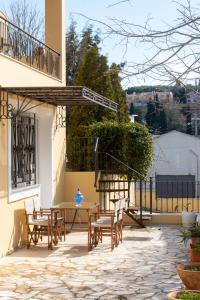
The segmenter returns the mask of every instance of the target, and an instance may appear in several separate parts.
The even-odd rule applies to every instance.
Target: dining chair
[[[105,213],[101,213],[91,214],[89,219],[88,234],[88,250],[91,250],[98,245],[99,242],[102,242],[104,236],[110,236],[111,238],[111,248],[113,251],[114,247],[118,247],[119,242],[122,242],[123,217],[123,212],[125,207],[126,199],[122,198],[124,199],[117,199],[119,200],[114,203],[114,208],[113,212]]]
[[[35,246],[38,242],[40,238],[42,240],[43,235],[47,235],[47,237],[48,249],[52,249],[53,245],[57,245],[58,241],[61,240],[61,232],[62,228],[63,218],[59,217],[58,216],[58,211],[54,209],[50,209],[48,213],[48,214],[39,213],[39,211],[36,211],[34,205],[34,200],[33,198],[29,198],[24,201],[25,208],[26,222],[27,231],[26,234],[26,240],[27,248],[29,248],[31,244],[32,241]],[[40,212],[42,212],[42,209],[40,209]]]

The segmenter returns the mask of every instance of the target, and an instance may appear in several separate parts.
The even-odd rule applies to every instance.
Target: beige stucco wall
[[[7,166],[8,156],[7,126],[7,121],[3,119],[0,123],[0,218],[1,222],[0,231],[0,257],[5,255],[11,251],[15,247],[21,244],[24,234],[24,224],[23,201],[15,202],[8,204],[8,170]]]
[[[65,0],[45,0],[45,41],[46,45],[53,49],[61,55],[60,64],[60,80],[57,79],[36,69],[31,67],[23,62],[23,57],[18,61],[0,52],[0,86],[6,87],[8,86],[13,87],[36,86],[62,86],[66,84],[65,64],[65,52],[65,29],[66,31],[65,22]],[[24,57],[24,61],[27,59]],[[4,18],[5,16],[1,13]]]
[[[93,172],[66,172],[65,175],[64,190],[65,188],[64,201],[70,202],[74,202],[74,197],[76,193],[78,188],[79,188],[81,192],[84,196],[84,202],[87,203],[99,203],[99,196],[94,186],[95,177],[95,173]],[[75,223],[83,222],[87,222],[88,218],[87,214],[85,210],[79,212],[79,214],[76,218]],[[67,215],[68,221],[71,222],[75,213],[71,210],[70,210]]]
[[[53,180],[54,186],[54,190],[53,203],[56,204],[63,201],[64,198],[65,200],[65,171],[66,151],[66,128],[56,128],[58,129],[54,131],[53,142],[53,158],[54,158],[53,162],[54,166],[53,165],[54,173],[53,177],[54,176]],[[56,124],[53,125],[56,126]]]
[[[61,86],[62,82],[39,71],[17,61],[11,58],[0,53],[0,85],[4,87],[22,87],[29,86],[27,87],[34,86]]]
[[[65,52],[65,29],[66,31],[65,24],[66,17],[65,14],[65,0],[45,0],[45,43],[50,47],[56,51],[61,54],[61,61],[60,68],[62,76],[62,81],[64,85],[66,81],[65,79],[66,77],[65,65],[66,65],[65,61],[66,57]]]
[[[45,0],[46,10],[45,9],[46,24],[46,41],[53,49],[61,54],[61,65],[62,73],[61,80],[56,79],[31,67],[1,53],[0,54],[0,86],[5,87],[12,87],[33,86],[37,87],[44,86],[58,86],[65,85],[65,0]],[[0,220],[1,224],[0,229],[0,257],[7,254],[21,244],[24,240],[25,225],[24,206],[24,199],[9,203],[8,194],[8,135],[7,120],[0,120]],[[63,199],[64,190],[65,147],[65,129],[56,129],[56,125],[55,121],[52,130],[52,159],[49,164],[53,165],[53,173],[52,186],[48,187],[53,190],[53,196],[52,203],[57,203],[58,199]],[[43,105],[44,109],[55,109],[55,107],[47,105]]]
[[[25,232],[26,228],[25,225],[24,202],[25,199],[18,200],[14,202],[9,202],[8,195],[8,130],[7,126],[8,122],[7,120],[1,120],[0,123],[0,218],[1,222],[0,231],[0,257],[5,255],[12,251],[17,247],[24,244],[25,238]],[[56,203],[64,198],[65,168],[65,128],[56,129],[56,123],[54,122],[52,130],[52,141],[53,139],[52,148],[52,161],[49,161],[49,164],[53,164],[53,178],[52,187],[54,192],[53,195],[52,204]],[[56,108],[49,105],[45,105],[47,110]],[[31,194],[31,198],[35,197]],[[56,110],[55,115],[56,117]]]
[[[75,200],[73,200],[78,188],[79,188],[81,192],[84,196],[85,197],[84,201],[90,203],[90,202],[94,202],[98,203],[99,201],[99,195],[96,191],[95,186],[94,188],[95,177],[95,173],[93,172],[66,172],[65,175],[65,196],[64,201],[68,201],[70,202]]]

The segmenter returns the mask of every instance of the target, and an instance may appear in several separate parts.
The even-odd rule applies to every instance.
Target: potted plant
[[[200,264],[197,263],[193,264],[195,263],[191,264],[181,265],[177,266],[177,272],[180,278],[185,286],[186,289],[191,290],[199,290],[200,292]]]
[[[182,207],[186,209],[183,211],[182,212],[182,224],[184,228],[189,228],[193,226],[196,221],[196,213],[192,211],[189,211],[189,206],[192,204],[188,203],[186,205],[182,205],[184,206]],[[175,206],[175,211],[179,212],[178,211],[178,205]]]
[[[171,292],[167,295],[169,300],[174,300],[178,299],[187,300],[200,300],[200,291],[185,290],[181,290],[179,291],[175,291]]]
[[[189,240],[191,241],[190,245],[190,249],[191,261],[194,262],[200,262],[200,226],[195,226],[187,230],[181,232],[182,241],[183,241],[186,245]]]
[[[200,262],[200,240],[196,240],[198,241],[194,244],[191,243],[190,246],[190,251],[191,261],[194,262]]]

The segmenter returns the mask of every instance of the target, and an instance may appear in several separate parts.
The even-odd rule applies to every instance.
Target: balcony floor
[[[110,239],[105,239],[102,244],[90,252],[87,251],[87,232],[74,232],[67,235],[66,242],[61,243],[52,250],[47,250],[46,244],[41,244],[37,246],[33,246],[28,250],[25,248],[18,250],[11,255],[0,259],[0,300],[21,299],[33,299],[37,300],[62,299],[70,300],[77,299],[92,299],[107,300],[111,299],[132,300],[141,300],[145,299],[158,300],[166,299],[166,294],[171,290],[183,287],[176,273],[175,266],[187,259],[187,252],[185,246],[180,243],[180,227],[175,226],[165,227],[149,227],[145,229],[138,229],[127,227],[124,231],[124,242],[113,251],[110,250]]]

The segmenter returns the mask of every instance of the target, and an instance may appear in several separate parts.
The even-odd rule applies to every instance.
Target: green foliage
[[[193,237],[195,237],[200,238],[200,226],[196,225],[198,226],[195,226],[187,230],[183,230],[180,235],[181,239],[182,238],[181,242],[182,242],[186,245],[189,239]]]
[[[200,240],[197,240],[197,241],[195,245],[191,245],[191,247],[192,251],[196,252],[200,252]]]
[[[69,82],[73,84],[85,86],[102,95],[118,103],[118,112],[116,113],[98,105],[92,106],[80,106],[74,107],[71,111],[67,113],[67,139],[84,137],[85,133],[85,127],[97,122],[102,122],[106,120],[111,120],[121,122],[125,122],[129,121],[128,112],[126,101],[126,96],[121,86],[121,80],[119,75],[121,67],[113,63],[109,68],[107,57],[101,54],[99,46],[100,39],[98,34],[93,34],[92,27],[87,27],[83,32],[83,33],[77,49],[77,43],[75,37],[75,27],[71,25],[71,35],[69,32],[68,35],[73,38],[67,40],[73,44],[70,49],[74,49],[74,44],[75,46],[76,67],[71,68],[67,67],[67,79],[74,79]],[[74,71],[75,73],[71,75],[70,70]]]
[[[87,130],[87,134],[90,138],[99,137],[100,143],[99,151],[108,153],[119,159],[119,160],[128,165],[139,173],[144,177],[147,175],[147,172],[152,162],[152,146],[153,144],[151,135],[146,127],[140,124],[136,123],[120,123],[107,121],[90,125]]]
[[[200,294],[196,292],[189,291],[186,291],[178,293],[177,297],[176,297],[177,299],[186,300],[200,300]]]
[[[73,20],[70,25],[68,33],[66,35],[66,85],[72,85],[74,84],[77,73],[78,65],[78,50],[79,44],[78,37],[76,31],[76,24]]]
[[[129,114],[131,115],[135,114],[135,110],[134,105],[132,102],[129,109]]]
[[[129,121],[128,112],[128,107],[126,101],[126,96],[125,92],[122,88],[121,83],[121,79],[119,75],[121,68],[120,66],[113,63],[109,71],[110,76],[112,85],[113,93],[113,100],[118,103],[119,107],[117,113],[117,121],[122,122],[127,122]]]
[[[180,111],[174,108],[165,108],[165,112],[167,117],[167,131],[175,130],[183,132],[185,132],[185,128],[183,122]]]
[[[200,272],[200,266],[198,265],[187,265],[187,267],[186,265],[184,269],[187,270],[191,271]]]
[[[148,102],[147,106],[146,121],[147,125],[151,131],[153,133],[162,134],[167,132],[167,116],[165,111],[161,105],[158,98],[157,93],[155,97],[155,102]]]

